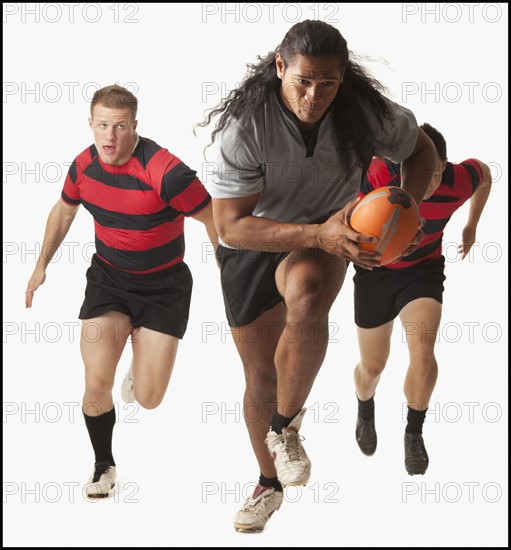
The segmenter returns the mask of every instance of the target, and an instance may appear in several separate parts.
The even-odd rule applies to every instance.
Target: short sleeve
[[[400,163],[407,159],[413,152],[417,140],[419,129],[415,116],[410,110],[384,97],[392,114],[392,120],[384,118],[383,123],[376,135],[377,135],[374,155],[384,157],[390,160],[394,163]]]
[[[474,159],[468,159],[454,166],[454,174],[455,190],[461,196],[468,198],[470,198],[479,186],[482,180],[482,169],[478,162]]]
[[[62,200],[68,204],[74,206],[78,206],[80,203],[80,194],[78,189],[77,182],[78,172],[77,168],[78,164],[76,158],[71,164],[68,171],[63,187],[61,194]]]
[[[174,155],[162,147],[152,158],[148,166],[148,171],[155,187],[159,194],[160,198],[174,209],[182,213],[186,216],[191,216],[201,211],[210,201],[211,197],[198,177],[196,172]]]
[[[218,138],[217,157],[213,172],[212,180],[208,187],[209,191],[214,198],[236,198],[254,195],[259,193],[263,190],[264,184],[263,147],[258,138],[254,122],[247,129],[243,128],[235,121],[230,121],[228,125],[221,133]]]

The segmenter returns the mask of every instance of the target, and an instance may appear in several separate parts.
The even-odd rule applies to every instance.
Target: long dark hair
[[[210,110],[204,121],[196,126],[208,126],[213,118],[221,115],[211,135],[211,144],[215,141],[216,135],[225,128],[232,117],[238,120],[242,126],[246,125],[258,110],[282,84],[276,73],[275,58],[277,52],[282,56],[285,69],[289,66],[297,54],[314,57],[339,56],[340,67],[345,67],[343,82],[331,106],[340,160],[347,168],[350,164],[351,153],[355,153],[361,166],[367,167],[372,157],[374,142],[366,117],[360,105],[359,98],[367,99],[381,126],[384,118],[392,119],[392,115],[381,94],[385,89],[383,85],[368,73],[364,67],[350,59],[346,40],[336,28],[321,21],[307,20],[296,24],[289,30],[276,50],[258,58],[258,63],[247,65],[248,72],[238,88],[232,90],[218,106]]]

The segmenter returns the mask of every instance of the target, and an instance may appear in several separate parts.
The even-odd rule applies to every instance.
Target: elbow
[[[213,216],[213,221],[216,233],[220,239],[225,242],[226,230],[226,225],[224,220],[220,217],[216,215]]]
[[[238,247],[239,243],[239,238],[237,238],[236,226],[236,222],[215,219],[215,227],[219,238],[226,244],[233,247]]]
[[[491,188],[492,182],[492,177],[490,169],[488,165],[484,163],[478,161],[480,165],[482,173],[482,180],[480,186],[480,188],[487,188],[489,192]]]
[[[234,236],[233,236],[231,231],[228,230],[225,226],[225,225],[220,226],[220,227],[215,224],[215,226],[217,229],[217,233],[219,238],[223,242],[229,246],[236,247],[235,240]]]
[[[483,177],[482,185],[490,190],[492,185],[492,176],[489,167],[486,167]]]

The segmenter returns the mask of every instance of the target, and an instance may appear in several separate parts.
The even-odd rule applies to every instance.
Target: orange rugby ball
[[[410,245],[418,230],[420,222],[420,217],[418,207],[412,196],[406,191],[399,187],[393,186],[386,186],[374,190],[366,195],[357,205],[351,215],[349,223],[354,230],[362,234],[379,238],[377,243],[361,242],[358,247],[363,250],[374,251],[381,253],[381,266],[390,263],[401,257],[404,250]]]

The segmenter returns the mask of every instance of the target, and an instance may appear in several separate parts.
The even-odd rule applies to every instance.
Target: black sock
[[[95,454],[95,462],[108,461],[113,467],[115,464],[112,453],[112,436],[116,418],[115,407],[108,412],[97,416],[89,416],[84,413],[85,422]]]
[[[259,481],[259,485],[261,485],[267,487],[271,487],[275,488],[276,491],[282,492],[283,488],[280,482],[277,477],[269,478],[265,477],[263,474],[260,474]]]
[[[365,401],[361,401],[357,395],[358,405],[358,414],[361,419],[365,421],[371,420],[374,416],[374,395],[370,399]]]
[[[276,410],[272,418],[271,425],[271,429],[278,434],[282,434],[282,429],[289,426],[294,417],[285,417],[280,415]]]
[[[408,406],[407,423],[405,430],[406,433],[413,434],[422,434],[422,429],[426,414],[427,410],[420,411],[413,409]]]

